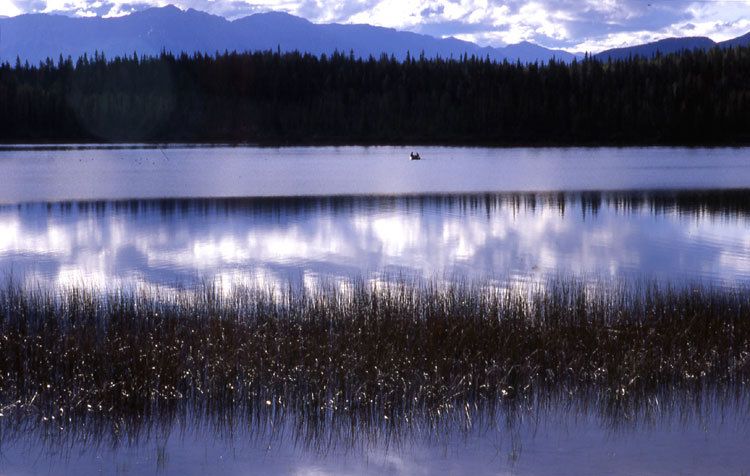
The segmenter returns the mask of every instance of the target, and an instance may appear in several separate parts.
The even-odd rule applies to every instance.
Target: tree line
[[[750,144],[750,48],[731,48],[605,62],[591,57],[569,63],[554,61],[542,64],[500,63],[484,58],[466,57],[451,59],[410,57],[403,61],[387,56],[364,59],[341,53],[319,56],[297,53],[265,52],[177,55],[166,53],[153,57],[118,57],[111,60],[98,53],[91,57],[50,59],[38,65],[3,63],[0,67],[0,142],[91,141],[165,141],[291,143],[577,144]]]

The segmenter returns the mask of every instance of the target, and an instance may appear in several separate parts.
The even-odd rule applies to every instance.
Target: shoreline
[[[177,139],[173,140],[113,141],[71,139],[27,141],[22,140],[18,141],[0,139],[0,151],[29,150],[99,150],[181,148],[257,148],[261,149],[350,147],[355,148],[394,148],[411,147],[485,149],[669,149],[739,149],[750,148],[750,141],[724,142],[699,142],[693,143],[673,142],[642,142],[626,143],[605,141],[601,142],[496,142],[469,141],[423,142],[418,140],[412,141],[336,141],[254,141],[198,140],[194,141]]]

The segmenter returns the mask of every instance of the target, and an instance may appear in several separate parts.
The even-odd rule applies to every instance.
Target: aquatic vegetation
[[[491,287],[480,283],[392,282],[372,284],[359,280],[343,290],[332,285],[315,291],[291,287],[285,289],[237,288],[227,293],[210,284],[195,289],[171,292],[156,289],[103,291],[81,288],[55,290],[23,287],[12,282],[0,291],[0,429],[6,439],[19,431],[42,431],[48,438],[82,431],[86,438],[133,438],[151,421],[202,420],[218,426],[252,425],[266,432],[291,419],[300,438],[312,442],[322,434],[353,438],[375,431],[439,430],[444,425],[469,427],[503,409],[542,407],[549,404],[591,407],[613,422],[660,412],[672,405],[700,405],[707,394],[740,399],[750,376],[750,291],[743,288],[678,288],[618,282],[593,286],[573,280],[558,279],[533,289]]]

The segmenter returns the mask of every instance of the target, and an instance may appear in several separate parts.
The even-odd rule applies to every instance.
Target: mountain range
[[[231,21],[221,17],[190,9],[185,11],[173,6],[151,8],[122,17],[112,18],[79,18],[47,14],[29,14],[0,19],[0,61],[15,61],[16,57],[36,63],[49,57],[55,59],[60,55],[76,58],[84,53],[103,52],[109,57],[137,54],[157,55],[163,49],[173,52],[200,52],[269,50],[300,51],[316,54],[351,51],[358,57],[379,56],[384,53],[403,59],[409,53],[415,57],[423,53],[428,57],[458,58],[465,54],[486,57],[499,61],[544,62],[554,58],[569,62],[576,56],[565,51],[548,49],[528,42],[497,48],[480,46],[473,43],[452,38],[445,39],[387,28],[358,24],[316,24],[302,18],[279,12],[261,13]]]
[[[740,37],[722,42],[716,42],[709,38],[705,37],[693,37],[669,38],[650,43],[628,47],[612,49],[604,51],[595,55],[596,58],[605,60],[609,58],[614,60],[619,59],[626,59],[633,56],[650,57],[658,53],[663,54],[675,53],[686,50],[707,50],[716,47],[724,48],[735,47],[750,46],[750,33]]]
[[[379,56],[384,53],[403,59],[408,54],[417,56],[423,53],[428,57],[458,58],[464,55],[486,57],[497,61],[546,62],[553,58],[568,62],[579,56],[562,50],[550,49],[527,42],[501,47],[484,47],[454,38],[442,38],[362,24],[316,24],[302,18],[279,12],[259,13],[231,21],[221,17],[191,9],[185,11],[173,6],[151,8],[125,16],[113,18],[81,18],[50,14],[29,14],[12,17],[0,17],[0,61],[14,62],[16,58],[34,63],[61,55],[76,58],[85,53],[103,52],[108,57],[131,55],[136,52],[140,55],[155,55],[164,50],[176,53],[271,50],[310,52],[317,55],[336,51],[353,52],[356,57]],[[720,43],[704,37],[671,38],[652,43],[604,51],[594,56],[601,59],[620,59],[637,55],[649,57],[659,52],[666,54],[688,49],[750,45],[750,34]]]

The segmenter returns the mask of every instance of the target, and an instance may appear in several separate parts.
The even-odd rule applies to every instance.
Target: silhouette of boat
[[[410,155],[410,160],[421,160],[421,156],[417,153],[411,152]]]

